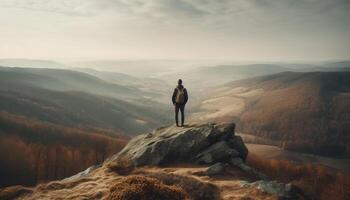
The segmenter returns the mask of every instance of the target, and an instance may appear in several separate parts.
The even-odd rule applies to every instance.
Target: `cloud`
[[[91,14],[88,8],[90,3],[85,3],[89,1],[79,0],[4,0],[0,1],[0,8],[17,8],[38,11],[56,13],[67,15],[78,16],[86,16],[91,15]]]
[[[0,7],[7,7],[18,8],[57,13],[76,16],[89,16],[100,15],[106,12],[114,12],[117,14],[136,16],[150,20],[189,21],[198,19],[217,22],[231,20],[236,21],[237,15],[243,16],[249,21],[250,18],[263,20],[275,18],[287,20],[293,18],[300,18],[315,15],[325,16],[330,13],[337,15],[345,15],[350,16],[348,11],[350,7],[350,1],[346,0],[281,0],[279,1],[273,0],[178,0],[88,0],[1,0]]]
[[[350,9],[350,1],[346,0],[282,0],[278,1],[274,0],[185,0],[103,0],[98,1],[89,0],[91,4],[89,8],[91,12],[95,12],[97,15],[106,12],[106,10],[135,18],[139,18],[149,22],[159,23],[161,21],[169,24],[178,22],[191,24],[193,26],[208,26],[213,28],[218,27],[233,27],[249,25],[253,26],[255,25],[259,26],[265,23],[273,25],[273,23],[282,24],[297,24],[301,22],[310,22],[323,20],[327,23],[345,17],[350,17],[348,10]],[[99,9],[93,10],[96,8],[103,8]]]
[[[230,57],[234,54],[243,57],[254,57],[255,54],[273,56],[280,55],[283,47],[286,57],[290,55],[307,57],[309,53],[316,57],[335,57],[339,55],[346,57],[350,51],[350,42],[348,38],[350,31],[350,0],[344,0],[177,0],[0,0],[0,21],[3,30],[0,39],[0,54],[10,55],[9,46],[16,55],[17,48],[24,52],[23,47],[37,49],[37,55],[43,52],[47,55],[47,49],[53,47],[62,54],[85,55],[100,55],[109,54],[109,57],[130,55],[130,57],[140,55],[156,57],[194,57],[198,58],[207,56],[218,57]],[[74,52],[69,50],[74,45]],[[79,47],[90,47],[83,50]],[[42,49],[37,47],[41,45]]]

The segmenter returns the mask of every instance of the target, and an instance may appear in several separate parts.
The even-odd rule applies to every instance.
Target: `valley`
[[[349,155],[349,136],[348,134],[350,118],[350,94],[350,76],[349,72],[285,72],[276,74],[235,81],[220,86],[214,87],[205,95],[201,96],[202,100],[198,103],[192,116],[192,120],[222,122],[235,121],[239,132],[247,133],[269,139],[282,141],[284,148],[289,150],[322,155],[327,156],[334,156]]]
[[[324,65],[311,65],[305,73],[305,65],[267,64],[227,65],[179,67],[173,64],[160,73],[154,68],[146,74],[133,74],[127,70],[115,70],[111,65],[106,72],[95,68],[73,67],[53,62],[32,61],[28,63],[40,63],[40,66],[47,64],[49,68],[22,68],[19,63],[11,67],[0,67],[0,117],[1,121],[0,132],[0,142],[16,146],[20,151],[16,153],[17,158],[28,157],[23,163],[32,163],[30,167],[22,169],[32,175],[30,179],[14,179],[17,175],[10,170],[18,164],[6,156],[2,156],[3,167],[2,172],[9,175],[1,185],[20,184],[32,185],[38,182],[62,178],[84,169],[90,165],[103,162],[107,157],[119,151],[130,139],[141,133],[147,133],[155,128],[173,124],[173,109],[169,99],[178,78],[182,78],[189,92],[190,100],[186,108],[188,123],[227,122],[236,122],[238,132],[250,133],[250,135],[241,134],[251,153],[265,159],[288,160],[301,164],[308,163],[318,164],[345,171],[349,171],[349,137],[347,133],[349,129],[349,75],[347,63],[332,64],[332,69]],[[64,152],[61,157],[45,162],[45,156],[56,157],[57,152]],[[11,145],[2,145],[1,152],[12,151]],[[58,160],[67,164],[67,169],[57,164]],[[106,149],[99,147],[106,142],[111,146]],[[81,141],[72,143],[76,133]],[[92,138],[98,137],[100,142],[91,142],[90,134]],[[77,167],[71,167],[73,162],[81,162]],[[139,64],[134,64],[134,68],[140,69]],[[43,138],[42,132],[47,132],[47,136]],[[45,150],[50,152],[44,155]]]

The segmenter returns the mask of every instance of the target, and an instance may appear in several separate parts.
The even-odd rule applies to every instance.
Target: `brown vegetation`
[[[218,187],[211,183],[205,182],[203,182],[191,177],[178,175],[169,173],[151,173],[146,175],[151,177],[156,178],[164,183],[164,184],[169,185],[175,185],[180,187],[189,195],[192,200],[212,200],[219,199],[220,195],[220,191],[219,191]]]
[[[115,184],[110,190],[110,194],[108,197],[109,200],[163,200],[165,199],[170,200],[184,200],[189,199],[188,195],[180,187],[172,185],[173,186],[166,185],[157,179],[143,176],[128,176],[121,181]]]
[[[0,199],[3,200],[11,200],[16,198],[24,194],[32,193],[33,191],[32,189],[21,186],[10,186],[12,187],[8,187],[1,189],[0,190]]]
[[[290,78],[295,78],[291,83],[284,80],[270,80],[260,86],[267,91],[258,98],[247,100],[247,107],[241,118],[237,128],[242,132],[248,133],[267,138],[283,141],[284,143],[283,147],[288,150],[311,153],[328,156],[341,155],[346,153],[346,145],[348,122],[350,118],[345,113],[350,108],[348,104],[340,109],[334,101],[342,91],[337,88],[331,88],[321,83],[324,78],[329,79],[329,82],[337,82],[337,78],[345,78],[337,74],[329,75],[329,77],[323,77],[322,74],[308,74],[303,76],[292,74]],[[344,97],[341,101],[348,102],[349,97]],[[350,87],[349,82],[343,86]]]
[[[107,157],[119,151],[127,143],[127,138],[118,136],[114,136],[110,133],[105,133],[101,131],[89,131],[65,127],[35,120],[29,118],[17,116],[4,112],[0,112],[0,155],[1,159],[0,170],[0,187],[5,186],[18,184],[27,185],[32,185],[44,180],[54,180],[70,176],[83,170],[92,165],[103,162]]]
[[[220,195],[220,191],[219,191],[218,187],[211,183],[203,182],[191,177],[176,174],[159,172],[150,172],[147,167],[136,168],[130,160],[126,157],[119,157],[106,165],[107,167],[114,172],[120,175],[140,175],[149,177],[154,178],[162,182],[163,184],[171,186],[175,186],[179,187],[187,193],[192,200],[212,200],[219,199]],[[183,167],[185,165],[180,165]]]
[[[291,182],[303,191],[305,197],[309,199],[329,200],[330,199],[345,200],[350,199],[350,175],[343,172],[337,172],[320,165],[306,164],[297,164],[287,160],[263,159],[256,156],[250,154],[247,159],[247,163],[253,167],[261,171],[273,179],[285,182]]]
[[[214,90],[212,94],[206,96],[207,101],[203,101],[202,107],[210,109],[206,115],[212,115],[209,111],[217,114],[217,110],[227,110],[242,105],[243,108],[230,112],[223,112],[214,119],[220,121],[237,121],[237,132],[251,134],[266,139],[271,139],[275,141],[280,141],[284,148],[289,150],[328,156],[337,156],[350,155],[350,139],[349,135],[350,125],[350,72],[323,72],[295,73],[287,72],[272,75],[236,81]],[[210,101],[215,102],[209,105],[205,105]],[[263,143],[266,141],[257,141]]]

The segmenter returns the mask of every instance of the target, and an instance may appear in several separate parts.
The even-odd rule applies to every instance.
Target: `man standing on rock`
[[[180,109],[181,113],[181,126],[185,125],[184,124],[184,118],[185,120],[184,112],[185,104],[187,103],[188,99],[188,94],[186,89],[182,84],[182,80],[180,79],[179,78],[177,87],[175,88],[172,96],[172,100],[173,104],[175,107],[175,117],[176,125],[179,126],[178,119],[178,114]]]

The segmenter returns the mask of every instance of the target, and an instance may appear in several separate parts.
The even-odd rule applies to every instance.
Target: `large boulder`
[[[217,162],[226,161],[230,159],[232,157],[237,157],[239,156],[239,152],[229,147],[226,141],[219,141],[210,146],[205,150],[197,155],[195,158],[196,162],[199,164],[212,164]]]
[[[121,157],[127,157],[135,166],[152,165],[159,165],[180,162],[187,162],[203,164],[211,164],[219,162],[229,162],[230,158],[239,157],[245,160],[248,152],[241,138],[234,135],[235,123],[223,124],[216,124],[210,123],[208,124],[190,125],[183,127],[170,126],[156,129],[151,133],[140,135],[132,139],[121,152],[112,158],[111,161],[116,160]]]

